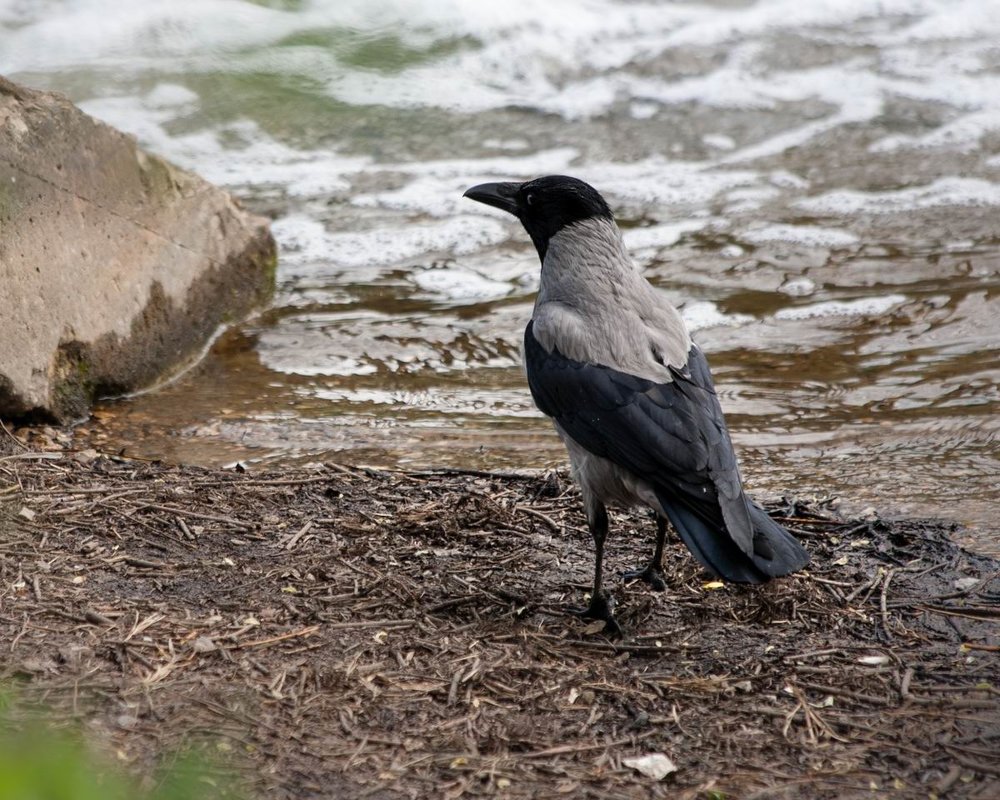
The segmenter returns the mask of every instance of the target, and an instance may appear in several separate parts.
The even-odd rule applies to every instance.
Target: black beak
[[[515,183],[483,183],[475,186],[467,190],[463,196],[497,208],[519,217],[516,196],[521,184]]]

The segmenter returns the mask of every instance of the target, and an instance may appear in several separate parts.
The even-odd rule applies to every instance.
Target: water
[[[709,357],[748,480],[754,492],[839,495],[849,509],[953,518],[971,525],[978,546],[1000,552],[1000,361],[1000,3],[986,0],[782,0],[693,2],[412,0],[214,0],[120,3],[109,0],[0,0],[0,71],[30,85],[64,91],[90,113],[135,134],[143,145],[231,189],[252,209],[271,216],[282,253],[274,307],[221,335],[200,366],[158,391],[100,407],[81,435],[134,454],[210,464],[316,460],[407,466],[543,467],[564,462],[562,447],[532,405],[519,367],[519,342],[537,284],[537,261],[516,222],[460,196],[473,183],[569,172],[595,184],[616,208],[637,261],[682,309]]]

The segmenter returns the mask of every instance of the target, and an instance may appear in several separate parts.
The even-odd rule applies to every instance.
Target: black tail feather
[[[715,574],[727,580],[742,583],[761,583],[767,581],[769,576],[758,569],[755,565],[721,527],[711,525],[680,504],[668,504],[661,501],[666,515],[688,549],[702,565]]]
[[[778,577],[790,574],[803,568],[809,564],[810,556],[803,546],[783,527],[773,520],[762,508],[751,502],[749,506],[754,530],[755,565],[769,577]]]
[[[801,569],[809,563],[808,553],[785,529],[769,517],[764,510],[749,502],[751,519],[754,527],[754,556],[747,556],[729,535],[721,521],[713,524],[679,503],[666,502],[660,498],[664,512],[688,549],[703,566],[725,580],[741,583],[763,583],[774,577],[786,575]]]

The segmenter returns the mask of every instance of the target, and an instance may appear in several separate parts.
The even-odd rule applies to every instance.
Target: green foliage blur
[[[155,774],[151,790],[142,790],[138,779],[126,773],[122,767],[95,755],[78,734],[59,729],[40,718],[24,722],[14,719],[9,698],[0,695],[0,800],[212,800],[237,797],[230,787],[220,787],[214,778],[210,778],[204,760],[195,755],[183,755]]]

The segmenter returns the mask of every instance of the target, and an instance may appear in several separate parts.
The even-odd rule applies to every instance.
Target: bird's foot
[[[574,607],[569,609],[570,614],[588,619],[601,620],[605,621],[604,634],[614,638],[622,637],[623,633],[613,614],[613,601],[602,591],[592,595],[589,605],[585,608]]]
[[[642,568],[624,572],[623,576],[625,580],[641,580],[648,584],[653,591],[664,591],[666,588],[665,575],[662,568],[651,563]]]

